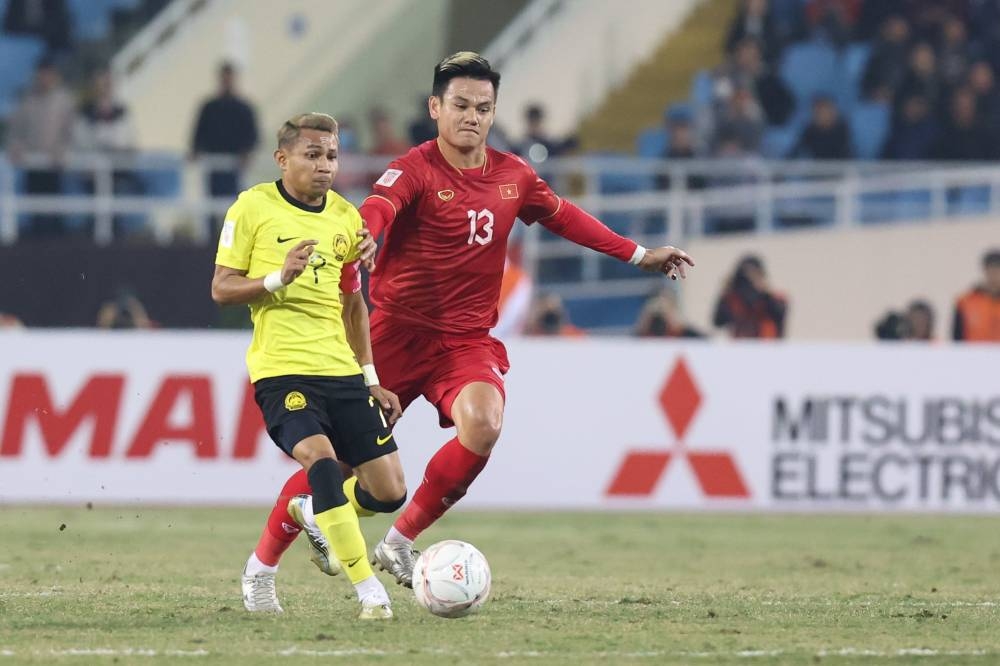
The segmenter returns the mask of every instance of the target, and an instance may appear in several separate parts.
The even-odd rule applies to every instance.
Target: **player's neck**
[[[458,169],[471,169],[483,167],[486,157],[486,149],[484,145],[466,152],[457,149],[447,143],[439,136],[437,139],[437,145],[442,155],[449,164]]]

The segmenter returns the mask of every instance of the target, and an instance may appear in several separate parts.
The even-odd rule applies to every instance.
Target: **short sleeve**
[[[349,225],[351,238],[349,239],[350,247],[348,252],[343,261],[345,266],[350,263],[358,260],[360,255],[359,248],[361,240],[357,232],[361,230],[363,226],[363,222],[359,211],[352,205],[350,205],[348,214],[350,219]]]
[[[227,212],[220,236],[216,258],[216,264],[240,270],[245,270],[249,268],[255,233],[254,223],[246,194],[242,194],[239,198]]]
[[[390,163],[386,170],[373,185],[373,196],[377,196],[387,200],[393,207],[397,215],[419,197],[421,189],[421,182],[418,171],[409,160],[397,159]]]
[[[518,214],[519,218],[528,225],[552,216],[557,212],[562,201],[552,190],[546,181],[541,178],[530,167],[526,167],[529,173],[527,191]]]

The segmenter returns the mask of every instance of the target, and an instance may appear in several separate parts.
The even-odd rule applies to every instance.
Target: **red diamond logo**
[[[629,452],[607,490],[606,494],[614,496],[647,496],[652,493],[663,474],[671,458],[671,453],[664,451],[649,451],[634,450]]]
[[[701,400],[701,396],[697,386],[694,381],[683,358],[679,358],[669,376],[659,395],[659,401],[666,416],[678,439],[683,439],[687,429],[699,407]]]

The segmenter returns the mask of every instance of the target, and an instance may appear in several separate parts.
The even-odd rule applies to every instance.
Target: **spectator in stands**
[[[414,119],[410,124],[408,130],[410,143],[415,146],[433,139],[437,138],[437,126],[435,121],[428,115],[428,102],[425,96],[418,97],[417,112]]]
[[[390,117],[383,108],[376,106],[369,109],[369,119],[372,141],[370,154],[374,155],[396,157],[405,153],[412,147],[407,141],[398,135]]]
[[[783,125],[794,110],[795,100],[785,83],[765,63],[762,56],[760,44],[756,39],[749,37],[739,42],[728,62],[715,73],[714,92],[717,103],[726,101],[738,87],[743,86],[751,89],[762,109],[768,125]]]
[[[534,164],[539,164],[550,158],[562,156],[571,150],[575,145],[575,138],[559,139],[551,136],[545,125],[546,114],[544,108],[539,104],[531,104],[526,107],[524,112],[525,130],[524,138],[517,152]]]
[[[155,327],[150,319],[144,306],[131,289],[122,287],[115,299],[105,302],[100,306],[97,317],[97,327],[104,329],[150,329]]]
[[[851,40],[863,0],[808,0],[805,10],[806,17],[813,39],[820,39],[828,42],[840,50]]]
[[[209,192],[212,197],[234,197],[240,190],[241,173],[247,165],[258,140],[258,131],[254,109],[248,101],[238,94],[236,83],[237,74],[235,66],[229,62],[223,62],[218,68],[218,90],[216,95],[203,103],[198,113],[192,139],[191,154],[194,159],[204,155],[213,156],[228,156],[238,161],[234,168],[215,167],[209,171]]]
[[[644,304],[635,328],[635,335],[639,337],[696,338],[701,338],[705,337],[704,333],[688,325],[678,313],[675,292],[667,287],[653,294]]]
[[[740,10],[728,31],[725,45],[727,53],[732,53],[739,42],[748,37],[758,40],[761,45],[765,59],[772,64],[777,63],[782,47],[775,25],[773,16],[769,9],[769,0],[743,0]]]
[[[667,151],[661,156],[668,160],[679,160],[698,158],[700,152],[696,144],[695,132],[692,124],[690,111],[684,108],[677,108],[669,111],[665,115],[669,140]],[[706,180],[704,176],[688,171],[685,181],[686,188],[690,190],[704,189],[706,185]],[[667,190],[672,187],[671,175],[667,174],[657,175],[656,182],[657,189]]]
[[[960,88],[953,93],[950,106],[950,114],[931,151],[931,158],[939,160],[968,161],[983,161],[997,158],[996,140],[978,116],[975,95],[969,88]]]
[[[787,309],[787,300],[770,287],[762,260],[755,255],[748,255],[741,259],[719,298],[715,309],[714,326],[725,327],[733,338],[784,338],[784,326]]]
[[[75,112],[75,102],[73,96],[63,84],[60,73],[52,60],[46,56],[40,60],[37,66],[33,85],[22,98],[9,120],[7,144],[9,160],[20,167],[29,153],[46,160],[47,164],[26,164],[24,191],[30,195],[56,195],[62,190],[62,166],[66,151],[71,145]],[[63,233],[64,220],[61,215],[39,214],[31,216],[25,235],[47,235]]]
[[[25,34],[39,37],[45,42],[48,53],[59,56],[67,52],[73,44],[71,30],[72,20],[64,0],[9,0],[3,20],[3,31],[9,34]]]
[[[917,341],[932,341],[934,338],[935,317],[933,308],[929,302],[919,299],[911,302],[906,311],[906,318],[909,330],[909,337],[906,339]]]
[[[896,91],[902,82],[907,70],[908,42],[911,28],[905,19],[897,15],[891,15],[883,21],[879,36],[872,46],[872,51],[862,79],[862,91],[865,98],[888,103],[894,99]]]
[[[893,126],[882,150],[882,158],[890,160],[919,160],[928,158],[934,145],[938,130],[938,124],[927,100],[919,94],[912,94],[902,100],[901,107],[893,120]]]
[[[742,84],[738,84],[726,100],[723,106],[715,111],[715,131],[716,137],[737,137],[743,150],[753,153],[759,152],[765,126],[764,115],[751,90]]]
[[[532,305],[525,331],[526,335],[544,336],[580,337],[584,335],[583,331],[570,323],[569,317],[561,298],[557,294],[541,294],[537,297]]]
[[[1000,135],[1000,92],[997,88],[993,66],[986,60],[976,60],[970,67],[968,73],[968,85],[970,89],[976,96],[976,104],[978,116],[983,120],[986,127],[991,133],[994,138]]]
[[[111,75],[107,69],[95,73],[89,99],[80,107],[74,129],[74,147],[78,150],[86,152],[124,152],[133,150],[135,146],[135,133],[127,108],[115,99]]]
[[[896,102],[904,98],[915,94],[923,96],[930,103],[934,114],[939,112],[942,93],[942,86],[937,70],[937,58],[932,46],[926,42],[920,42],[913,46],[910,52],[908,69],[895,97]]]
[[[833,98],[827,95],[819,95],[813,100],[811,122],[806,126],[791,153],[789,157],[826,160],[849,159],[852,155],[850,140],[850,130],[846,122],[841,116]]]
[[[995,0],[977,0],[971,3],[968,24],[971,41],[976,52],[988,56],[994,67],[1000,70],[1000,3]]]
[[[964,22],[956,17],[950,15],[942,27],[941,43],[938,50],[939,72],[942,83],[947,91],[960,85],[965,78],[968,68],[968,60],[969,46],[967,30]]]
[[[985,254],[982,261],[983,281],[958,299],[954,314],[952,336],[955,341],[1000,342],[1000,249],[993,249]]]

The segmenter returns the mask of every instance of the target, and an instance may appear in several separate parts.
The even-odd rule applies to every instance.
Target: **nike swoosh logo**
[[[351,568],[357,564],[357,563],[363,558],[359,557],[350,562],[348,562],[348,567]]]
[[[298,238],[300,237],[293,237],[283,238],[280,235],[277,237],[277,241],[279,244],[287,242]]]
[[[376,444],[380,446],[385,444],[386,443],[391,439],[392,439],[393,435],[391,433],[387,436],[383,437],[377,437],[376,440]]]

